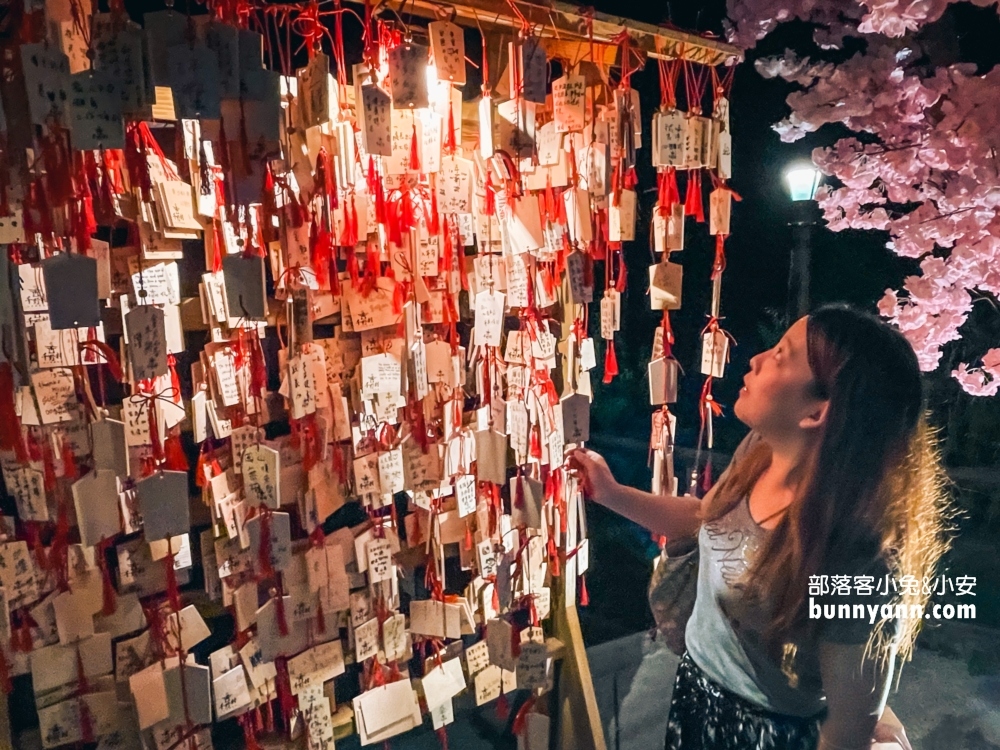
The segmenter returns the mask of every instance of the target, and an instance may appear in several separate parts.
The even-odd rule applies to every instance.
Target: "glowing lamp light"
[[[792,202],[814,200],[822,174],[818,169],[808,164],[798,164],[789,168],[785,175],[789,190],[790,197]]]

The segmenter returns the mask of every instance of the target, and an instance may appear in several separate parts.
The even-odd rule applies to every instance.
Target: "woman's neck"
[[[794,491],[801,480],[806,461],[811,451],[810,441],[799,439],[779,440],[767,439],[771,449],[771,459],[766,470],[767,480],[770,485]]]

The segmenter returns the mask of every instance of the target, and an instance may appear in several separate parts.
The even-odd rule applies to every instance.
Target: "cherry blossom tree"
[[[951,0],[729,0],[730,39],[748,50],[782,22],[797,19],[814,24],[814,41],[823,49],[840,49],[846,37],[862,38],[861,50],[835,64],[786,51],[785,56],[757,59],[756,68],[764,77],[779,77],[798,85],[786,100],[792,112],[774,127],[784,142],[793,142],[825,125],[839,123],[854,133],[812,153],[814,162],[840,186],[822,189],[817,199],[830,229],[875,229],[889,232],[888,247],[898,255],[919,260],[920,273],[904,279],[901,290],[888,290],[877,308],[901,329],[913,345],[923,371],[937,369],[944,345],[959,338],[976,298],[1000,298],[1000,67],[981,74],[973,64],[932,65],[913,34],[941,18]],[[979,361],[959,364],[951,373],[969,394],[993,395],[1000,391],[1000,346],[982,353]],[[973,0],[980,7],[994,6],[996,0]]]

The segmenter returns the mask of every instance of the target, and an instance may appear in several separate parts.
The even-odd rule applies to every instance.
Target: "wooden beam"
[[[560,601],[553,601],[553,616],[556,635],[566,644],[559,677],[557,698],[558,713],[554,722],[557,735],[555,747],[561,750],[572,748],[576,750],[607,750],[602,722],[599,711],[576,605],[564,606],[564,597],[559,597]]]
[[[741,59],[741,50],[720,40],[700,36],[686,32],[598,12],[586,17],[577,6],[557,1],[548,6],[517,0],[506,3],[495,0],[463,0],[453,5],[442,5],[430,0],[409,0],[405,5],[407,13],[433,19],[451,19],[456,23],[469,27],[519,29],[525,24],[537,35],[545,39],[594,42],[617,48],[616,36],[626,30],[637,45],[648,57],[656,59],[681,59],[712,66]],[[608,53],[602,51],[605,60]]]

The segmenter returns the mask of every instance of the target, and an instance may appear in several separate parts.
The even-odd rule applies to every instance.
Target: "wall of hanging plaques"
[[[362,63],[347,64],[341,15],[288,4],[270,13],[246,5],[239,25],[218,14],[148,13],[140,26],[118,11],[96,13],[87,2],[49,0],[25,15],[23,42],[3,58],[0,181],[0,454],[5,493],[0,520],[0,687],[28,673],[44,748],[94,741],[121,748],[211,747],[210,725],[236,718],[251,748],[258,734],[306,735],[310,748],[333,748],[334,729],[347,715],[366,746],[429,723],[445,733],[460,692],[485,705],[520,687],[539,697],[554,686],[544,635],[552,609],[586,602],[587,534],[582,494],[564,459],[566,448],[588,441],[592,375],[600,370],[592,328],[601,330],[605,383],[616,374],[613,340],[619,325],[624,244],[637,238],[636,158],[644,140],[637,96],[629,87],[630,43],[616,83],[570,65],[553,81],[541,41],[528,35],[509,42],[500,86],[464,103],[465,31],[447,21],[411,28],[366,14]],[[665,260],[650,272],[654,310],[679,305],[679,273],[665,258],[682,242],[683,214],[695,215],[694,176],[706,171],[723,191],[729,155],[724,120],[663,107],[651,136],[662,185],[651,242]],[[546,717],[534,711],[519,726],[527,747],[548,746]],[[665,404],[676,376],[661,345],[653,404]],[[728,202],[712,195],[713,234],[728,235]],[[282,29],[293,26],[308,55],[296,71]],[[682,204],[675,184],[678,172],[688,174],[688,199]],[[721,364],[710,357],[708,376],[721,376]]]

